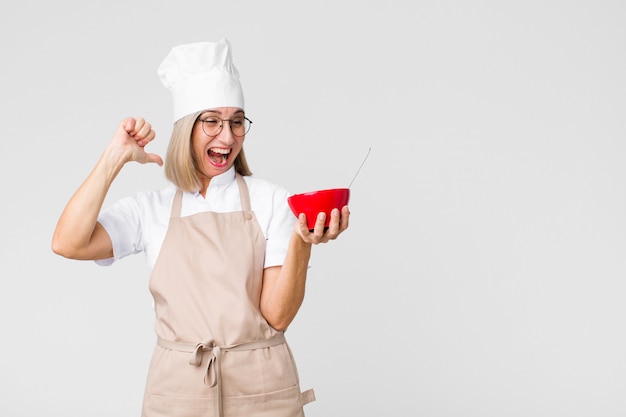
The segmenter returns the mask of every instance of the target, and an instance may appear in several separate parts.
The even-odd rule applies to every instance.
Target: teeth
[[[228,155],[230,152],[230,150],[228,149],[216,148],[215,148],[208,149],[212,152],[217,153],[224,155]]]
[[[226,163],[228,158],[231,151],[230,149],[226,148],[210,148],[208,152],[208,155],[210,159],[217,163],[224,164]]]

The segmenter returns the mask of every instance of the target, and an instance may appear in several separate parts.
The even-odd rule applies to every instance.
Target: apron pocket
[[[302,409],[303,405],[299,386],[297,385],[289,388],[268,393],[223,398],[223,406],[226,415],[234,417],[248,417],[252,415],[256,417],[297,417],[304,416]],[[142,414],[146,417],[188,417],[213,416],[214,408],[213,398],[179,397],[151,394]]]
[[[154,394],[150,394],[147,402],[144,406],[144,410],[141,416],[150,417],[188,417],[209,416],[213,416],[214,404],[212,398],[181,397],[177,397]]]
[[[226,397],[224,400],[224,410],[229,416],[244,417],[249,417],[253,415],[256,417],[299,417],[304,415],[302,405],[300,389],[297,385],[292,387],[268,393],[233,397]]]

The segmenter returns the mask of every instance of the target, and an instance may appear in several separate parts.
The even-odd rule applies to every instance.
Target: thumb
[[[159,166],[163,166],[163,162],[162,158],[158,155],[153,153],[146,153],[146,163],[155,163],[159,165]]]

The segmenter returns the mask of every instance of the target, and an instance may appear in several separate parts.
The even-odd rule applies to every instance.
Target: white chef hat
[[[171,90],[173,98],[173,116],[174,122],[185,116],[200,110],[218,107],[233,107],[244,108],[244,99],[243,92],[239,79],[239,73],[232,61],[230,43],[226,38],[216,42],[200,42],[180,45],[173,48],[158,68],[158,74],[164,86]]]

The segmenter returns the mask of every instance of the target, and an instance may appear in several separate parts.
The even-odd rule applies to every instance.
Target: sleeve
[[[129,255],[138,253],[144,250],[142,238],[140,216],[140,206],[136,197],[127,197],[120,200],[99,214],[98,221],[104,228],[108,234],[112,243],[114,256],[112,258],[96,261],[95,262],[100,265],[107,266],[112,264],[116,261]]]
[[[267,231],[266,242],[265,267],[278,266],[282,265],[286,254],[296,218],[288,206],[287,199],[290,194],[284,189],[278,188],[273,192],[272,209],[272,213]]]

